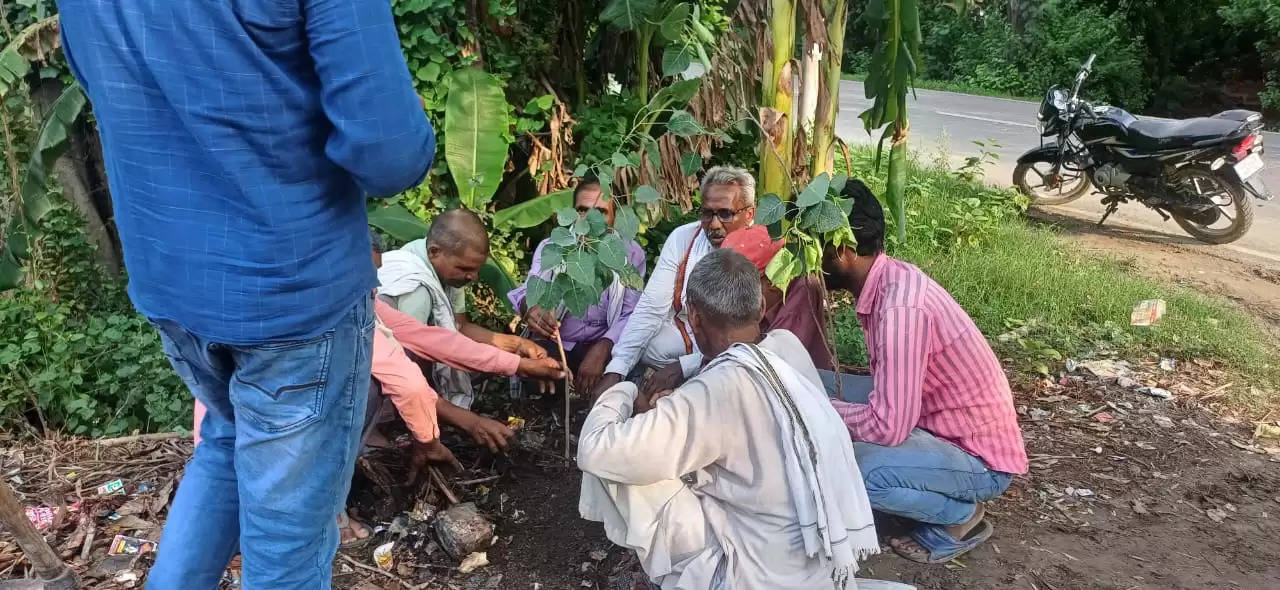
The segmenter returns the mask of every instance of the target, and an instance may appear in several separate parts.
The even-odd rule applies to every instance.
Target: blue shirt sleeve
[[[432,164],[435,146],[434,133],[412,85],[388,0],[305,0],[306,35],[321,87],[321,104],[333,127],[325,148],[326,155],[349,172],[364,191],[371,196],[390,196],[414,187],[421,182]]]

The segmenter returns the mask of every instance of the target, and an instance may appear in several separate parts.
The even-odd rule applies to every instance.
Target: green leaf
[[[563,257],[564,251],[562,247],[552,242],[543,247],[540,261],[541,269],[545,270],[549,269],[553,269],[558,266],[563,262]]]
[[[596,255],[593,253],[581,250],[573,250],[565,254],[565,273],[576,283],[589,286],[596,283],[595,275]]]
[[[800,276],[801,261],[796,258],[790,249],[784,248],[778,252],[765,268],[765,276],[776,286],[785,292],[793,279]]]
[[[634,240],[639,231],[639,221],[635,213],[631,207],[622,206],[617,209],[614,227],[620,236],[625,240]]]
[[[646,184],[636,188],[632,195],[637,203],[646,204],[658,201],[661,198],[659,192],[651,186]]]
[[[375,205],[368,211],[368,224],[399,241],[405,242],[420,239],[426,236],[429,225],[417,217],[400,203],[391,203],[384,205]]]
[[[647,106],[648,110],[662,110],[674,106],[678,107],[684,105],[697,93],[701,83],[701,76],[674,83],[659,90],[650,100]]]
[[[603,290],[588,284],[573,282],[564,293],[563,300],[566,309],[571,316],[582,317],[588,308],[599,302]]]
[[[678,76],[688,70],[691,64],[694,52],[689,45],[678,46],[674,45],[670,45],[663,51],[662,60],[662,70],[664,76]]]
[[[602,212],[597,209],[590,209],[586,215],[586,219],[590,225],[590,230],[589,234],[593,237],[598,237],[604,235],[609,229],[607,220]]]
[[[572,207],[573,201],[573,189],[565,189],[527,200],[518,204],[507,207],[496,212],[493,218],[493,227],[498,228],[522,229],[536,226],[543,223],[559,210],[564,207]]]
[[[506,137],[508,130],[507,105],[502,83],[495,77],[477,68],[465,67],[455,71],[450,75],[448,96],[446,104],[444,130],[446,163],[457,187],[460,199],[465,206],[474,210],[483,209],[495,192],[502,178],[508,147]]]
[[[813,179],[805,189],[801,192],[796,201],[796,205],[801,208],[806,208],[814,205],[822,201],[826,198],[831,179],[829,175],[824,172]]]
[[[556,213],[556,217],[557,223],[561,226],[569,226],[577,221],[579,218],[578,212],[571,206],[567,206],[560,209]]]
[[[580,178],[584,177],[590,169],[586,164],[579,164],[575,169],[573,173],[574,176]]]
[[[565,248],[573,246],[577,244],[578,240],[567,227],[557,227],[551,232],[550,237],[552,243]]]
[[[829,191],[837,195],[841,194],[849,178],[845,173],[836,173],[831,181]]]
[[[690,6],[686,3],[680,3],[673,6],[672,8],[663,18],[658,32],[660,37],[667,42],[675,42],[682,38],[690,12]]]
[[[700,155],[695,153],[687,153],[681,156],[680,163],[680,168],[683,175],[688,176],[694,175],[702,169],[702,159]]]
[[[804,210],[801,216],[800,229],[816,234],[823,234],[847,226],[848,222],[847,216],[843,214],[839,206],[828,200],[823,200],[816,205]]]
[[[509,312],[512,311],[507,295],[515,286],[515,280],[491,256],[478,271],[478,279],[492,289],[500,307]]]
[[[530,99],[522,109],[528,115],[539,114],[549,109],[554,104],[554,96],[547,94]]]
[[[597,246],[597,255],[600,263],[614,271],[620,271],[625,267],[629,266],[627,258],[627,250],[621,238],[616,234],[610,234],[605,236]]]
[[[703,132],[701,125],[695,120],[691,114],[684,110],[676,110],[671,116],[667,123],[667,128],[669,132],[681,137],[690,137]]]
[[[621,269],[618,273],[618,277],[625,288],[637,291],[643,291],[645,286],[644,281],[636,269],[628,264],[625,268]]]
[[[611,162],[614,168],[625,168],[631,166],[631,163],[625,155],[619,152],[616,152],[611,155]]]
[[[551,283],[537,276],[530,276],[527,281],[526,286],[525,304],[527,308],[531,308],[535,306],[540,306],[542,301],[550,289]]]
[[[573,223],[572,230],[575,236],[589,236],[591,232],[591,223],[584,217],[577,217],[576,221]]]
[[[756,215],[755,220],[757,224],[764,225],[770,225],[782,220],[785,214],[785,203],[775,194],[770,193],[760,198],[756,205]]]
[[[622,30],[634,30],[643,24],[654,9],[656,4],[656,0],[609,0],[600,15],[600,21]]]

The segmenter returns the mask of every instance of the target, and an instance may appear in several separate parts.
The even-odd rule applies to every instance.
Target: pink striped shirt
[[[832,400],[854,440],[889,446],[901,445],[913,428],[921,428],[982,459],[989,469],[1016,474],[1027,473],[1028,462],[1007,378],[997,357],[973,321],[946,290],[913,265],[882,255],[873,264],[855,309],[864,333],[874,386],[865,405]]]

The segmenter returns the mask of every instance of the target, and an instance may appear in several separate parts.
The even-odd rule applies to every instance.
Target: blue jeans
[[[372,300],[366,295],[345,311],[332,328],[314,339],[239,346],[216,343],[190,333],[171,321],[154,321],[175,371],[208,410],[201,425],[202,441],[188,465],[175,497],[147,583],[148,590],[215,589],[231,557],[238,550],[242,553],[243,587],[278,590],[327,589],[331,584],[331,564],[339,542],[335,516],[342,510],[350,485],[365,409],[370,378],[373,319]]]
[[[1012,478],[1010,474],[989,470],[979,458],[917,427],[901,445],[889,447],[863,442],[853,443],[856,458],[873,509],[925,523],[944,525],[960,524],[972,517],[978,503],[996,498],[1008,488]],[[840,381],[841,391],[837,392],[833,372],[819,370],[829,394],[852,403],[866,403],[873,384],[872,377],[842,374]]]

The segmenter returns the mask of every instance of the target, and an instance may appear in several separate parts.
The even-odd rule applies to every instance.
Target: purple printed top
[[[624,328],[640,296],[640,291],[626,288],[619,320],[613,325],[609,325],[610,290],[606,288],[599,303],[588,308],[582,317],[567,316],[561,321],[560,332],[566,350],[572,350],[577,343],[585,343],[606,337],[616,344]],[[635,267],[642,279],[645,275],[645,253],[637,242],[630,241],[628,251],[628,262]],[[537,275],[549,280],[550,275],[541,269],[541,258],[544,247],[549,243],[549,239],[541,241],[534,253],[530,272],[530,276]],[[527,282],[507,294],[511,303],[518,311],[523,309],[527,286]]]

